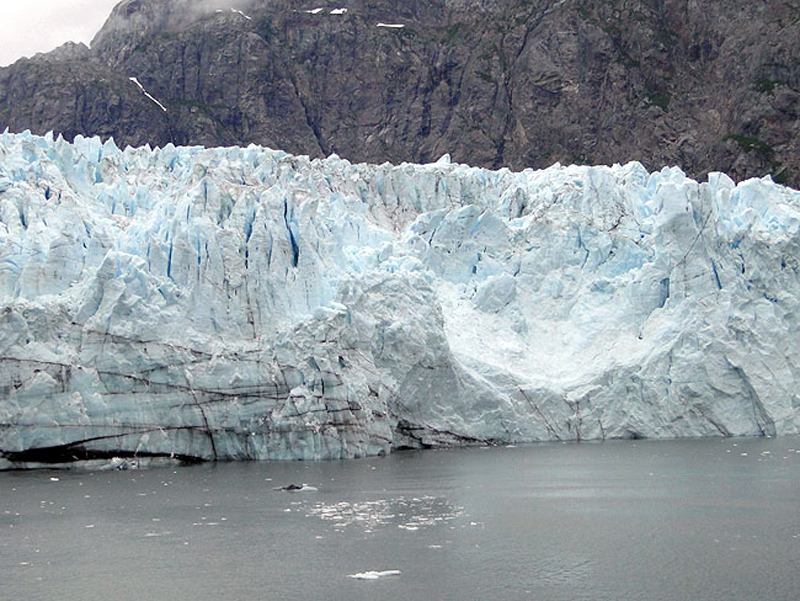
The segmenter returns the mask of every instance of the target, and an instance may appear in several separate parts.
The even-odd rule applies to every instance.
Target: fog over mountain
[[[0,3],[0,66],[8,66],[23,56],[28,57],[40,52],[48,52],[68,41],[88,43],[101,27],[118,0],[28,0],[24,2],[13,2],[9,1]]]

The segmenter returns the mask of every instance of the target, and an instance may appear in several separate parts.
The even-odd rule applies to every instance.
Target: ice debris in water
[[[0,133],[0,390],[0,467],[120,456],[177,460],[349,458],[431,446],[615,438],[794,434],[800,424],[798,389],[800,342],[800,194],[764,178],[737,184],[718,172],[699,184],[675,168],[649,173],[638,163],[600,167],[555,165],[542,171],[489,171],[442,160],[428,165],[355,165],[334,155],[321,161],[263,148],[126,148],[79,136],[72,145],[59,137]]]
[[[385,570],[383,571],[370,571],[348,575],[349,578],[364,580],[373,580],[393,576],[401,576],[401,570]]]
[[[399,498],[386,500],[382,499],[354,502],[344,501],[333,503],[319,502],[305,510],[308,517],[316,517],[331,524],[335,530],[342,530],[351,526],[362,528],[368,533],[380,527],[396,522],[398,528],[411,531],[442,525],[450,522],[463,515],[463,508],[455,505],[441,497],[425,496],[411,499]]]

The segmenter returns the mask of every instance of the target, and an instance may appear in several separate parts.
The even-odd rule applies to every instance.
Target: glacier
[[[786,435],[800,431],[800,248],[800,193],[761,178],[737,184],[718,172],[699,184],[674,167],[649,174],[640,163],[610,166],[554,166],[540,171],[483,170],[442,160],[428,165],[353,164],[336,156],[315,160],[265,148],[117,148],[113,142],[79,137],[73,141],[6,132],[0,136],[0,463],[3,467],[116,457],[168,457],[193,460],[331,459],[378,455],[404,448],[621,438]]]

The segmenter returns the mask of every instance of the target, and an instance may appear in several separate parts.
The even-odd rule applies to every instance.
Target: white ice
[[[238,14],[248,20],[252,20],[252,18],[240,10],[233,8],[231,8],[231,12]]]
[[[479,170],[444,159],[428,165],[352,164],[336,156],[319,161],[263,148],[117,148],[114,143],[78,137],[73,145],[50,136],[0,134],[0,392],[0,448],[5,454],[66,444],[119,455],[244,459],[315,459],[376,455],[404,447],[614,438],[796,434],[800,425],[800,194],[763,178],[736,184],[720,173],[696,183],[674,167],[650,174],[638,163],[608,167],[559,166],[520,172]]]
[[[143,86],[136,77],[129,77],[129,80],[133,82],[140,90],[145,96],[161,108],[162,111],[167,112],[167,108],[160,102],[145,90]]]
[[[401,575],[401,570],[385,570],[383,571],[368,571],[360,573],[353,574],[348,576],[350,578],[364,580],[374,580],[382,578]]]

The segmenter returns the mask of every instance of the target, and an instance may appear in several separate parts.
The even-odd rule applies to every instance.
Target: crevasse
[[[616,438],[795,434],[800,424],[799,248],[800,194],[764,179],[736,184],[718,172],[699,184],[675,168],[649,173],[638,163],[608,167],[560,166],[518,173],[477,169],[443,160],[430,165],[355,165],[334,155],[321,161],[263,148],[117,148],[114,143],[78,137],[75,141],[8,133],[0,135],[0,449],[3,465],[120,456],[170,456],[197,460],[348,458],[427,446]]]

